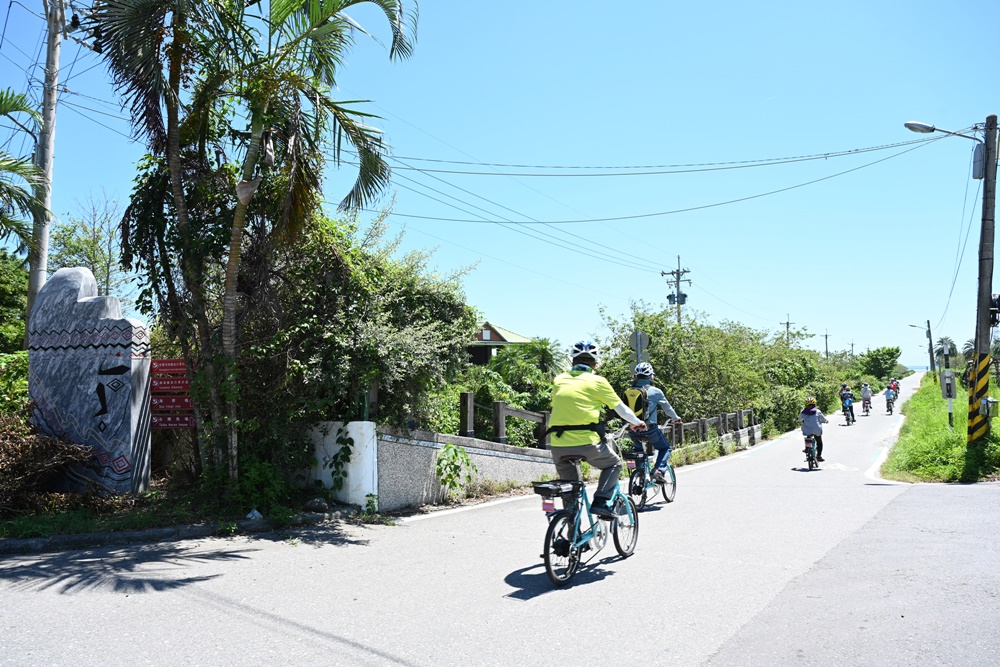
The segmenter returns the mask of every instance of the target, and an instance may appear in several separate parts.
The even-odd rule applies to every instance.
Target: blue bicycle
[[[634,448],[628,434],[628,430],[626,426],[612,436],[616,443],[623,443],[619,448],[624,459],[629,472],[628,485],[628,494],[640,509],[644,508],[647,502],[660,493],[666,503],[673,502],[676,492],[676,474],[668,459],[663,481],[656,480],[654,476],[653,460],[644,448]]]
[[[544,540],[543,555],[547,574],[554,585],[561,586],[569,582],[582,564],[585,553],[592,552],[591,559],[606,545],[609,530],[617,551],[623,559],[633,554],[638,539],[638,512],[634,502],[617,488],[611,502],[612,509],[616,516],[610,522],[610,529],[604,520],[598,520],[591,512],[591,506],[584,482],[578,481],[557,480],[550,482],[533,482],[534,491],[543,497],[543,509],[549,518],[549,523]],[[555,498],[566,498],[570,505],[564,510],[555,510]]]

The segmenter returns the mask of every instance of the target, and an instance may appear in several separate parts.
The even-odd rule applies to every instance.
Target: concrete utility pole
[[[678,255],[678,266],[677,270],[666,272],[661,271],[661,276],[672,276],[674,287],[674,297],[676,305],[676,313],[678,326],[681,324],[681,305],[686,302],[686,294],[683,294],[680,290],[681,283],[692,284],[690,279],[682,279],[683,275],[689,273],[689,269],[681,269],[680,258]]]
[[[828,340],[829,337],[828,330],[824,330],[827,332],[824,334],[825,344],[825,356],[828,360],[829,359],[829,355]]]
[[[903,124],[908,130],[921,133],[941,132],[952,136],[960,136],[974,141],[981,145],[983,154],[982,169],[978,169],[979,145],[974,163],[973,179],[985,179],[979,257],[977,315],[974,344],[975,359],[970,370],[970,380],[967,429],[967,444],[986,436],[989,430],[988,416],[980,413],[980,407],[986,399],[990,361],[990,343],[994,238],[994,214],[996,191],[997,153],[997,116],[992,114],[987,117],[985,125],[985,142],[976,136],[942,129],[926,123],[910,121]],[[982,129],[976,124],[974,131]]]
[[[936,382],[937,380],[935,362],[930,321],[927,319],[927,329],[926,333],[928,341],[928,349],[929,355],[930,371],[934,376]]]
[[[786,327],[786,345],[790,345],[790,326],[793,322],[789,321],[785,321],[778,324],[784,324]],[[786,313],[786,318],[790,319],[790,315]]]
[[[35,197],[43,209],[34,214],[32,238],[35,246],[29,250],[29,282],[27,299],[26,332],[30,330],[30,314],[36,296],[46,281],[49,239],[49,229],[51,222],[51,190],[56,117],[57,91],[62,34],[65,26],[65,8],[63,0],[43,0],[47,25],[47,44],[43,86],[42,119],[34,159],[35,164],[43,174],[34,191]]]
[[[992,285],[994,250],[994,217],[996,190],[997,156],[997,115],[991,114],[986,118],[985,137],[985,164],[983,206],[979,255],[978,298],[975,343],[976,356],[969,396],[967,442],[971,443],[986,435],[989,430],[989,420],[979,412],[980,404],[987,396],[990,360],[990,311],[992,299]]]

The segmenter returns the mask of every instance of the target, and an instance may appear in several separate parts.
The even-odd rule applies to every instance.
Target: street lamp
[[[926,334],[928,341],[929,364],[929,369],[936,382],[936,372],[930,324],[928,319],[926,329]],[[924,326],[911,324],[908,326],[915,328],[924,329]]]
[[[969,397],[967,442],[970,443],[986,435],[990,424],[985,415],[980,414],[980,404],[986,400],[990,354],[990,311],[992,303],[992,288],[994,241],[994,219],[997,161],[997,116],[992,114],[987,117],[985,125],[985,143],[977,137],[941,129],[929,124],[913,121],[907,122],[903,125],[914,132],[923,133],[941,132],[953,136],[959,136],[976,141],[983,148],[977,147],[977,163],[979,151],[983,151],[982,172],[985,180],[979,255],[978,293],[975,344],[975,362],[970,374],[971,378]]]

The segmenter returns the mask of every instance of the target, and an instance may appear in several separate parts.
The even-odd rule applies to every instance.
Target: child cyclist
[[[816,399],[810,396],[806,400],[804,409],[798,414],[798,419],[802,424],[801,428],[804,436],[814,435],[816,440],[817,460],[821,462],[824,461],[822,455],[823,449],[822,432],[823,434],[822,423],[829,423],[825,416],[817,407]]]

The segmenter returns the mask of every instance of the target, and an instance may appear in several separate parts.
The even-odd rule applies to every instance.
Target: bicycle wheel
[[[646,500],[646,481],[644,471],[638,467],[632,473],[629,479],[628,494],[640,509],[645,506]]]
[[[626,558],[634,553],[638,535],[638,512],[633,500],[629,497],[619,495],[615,501],[614,506],[615,511],[618,516],[612,521],[612,531],[616,549],[622,558]]]
[[[666,481],[662,485],[661,491],[665,502],[669,503],[674,501],[676,490],[676,479],[675,472],[672,466],[668,463],[664,476]]]
[[[579,565],[579,554],[577,550],[572,548],[574,528],[570,521],[570,514],[565,511],[559,511],[551,519],[544,540],[544,560],[547,574],[554,585],[559,586],[566,584],[575,574]]]

